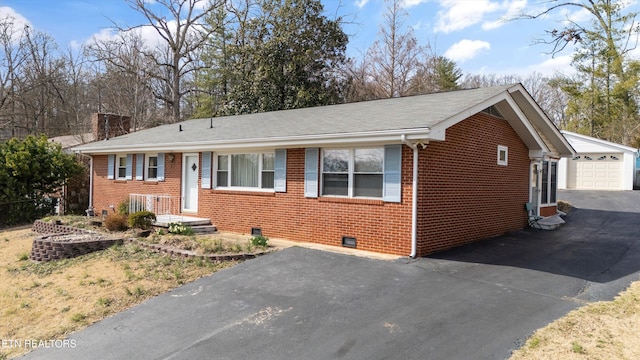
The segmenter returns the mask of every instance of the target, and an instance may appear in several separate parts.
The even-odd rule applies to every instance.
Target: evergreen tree
[[[211,70],[197,74],[212,92],[200,96],[201,98],[209,96],[210,100],[199,100],[198,114],[235,114],[259,112],[324,105],[342,102],[342,86],[335,70],[346,62],[345,54],[348,38],[341,28],[340,19],[332,20],[323,15],[323,4],[318,0],[264,0],[259,3],[241,6],[228,6],[225,10],[208,20],[219,26],[224,22],[223,30],[212,39],[206,55],[213,59]]]
[[[563,50],[570,44],[576,45],[572,63],[577,72],[576,76],[562,80],[562,88],[570,97],[567,109],[567,127],[572,130],[602,139],[625,144],[633,144],[640,136],[640,115],[638,111],[639,87],[640,75],[638,61],[629,58],[629,53],[637,45],[640,28],[634,21],[638,13],[621,1],[611,0],[583,0],[568,2],[556,2],[544,11],[526,17],[535,18],[547,15],[553,11],[562,8],[577,8],[585,11],[591,15],[590,21],[584,25],[574,22],[567,22],[565,27],[548,31],[550,38],[547,42],[553,45],[553,54]]]
[[[73,155],[63,153],[59,144],[50,143],[45,136],[36,137],[31,135],[22,140],[14,138],[5,143],[0,144],[0,215],[0,225],[26,223],[46,214],[51,210],[51,201],[48,197],[58,192],[68,179],[80,173],[82,167],[76,161]]]

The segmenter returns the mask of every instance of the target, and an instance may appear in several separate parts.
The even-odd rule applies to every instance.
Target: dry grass
[[[170,289],[212,273],[234,263],[212,264],[199,260],[174,259],[143,250],[132,244],[113,248],[74,259],[45,263],[34,263],[27,259],[34,234],[28,229],[14,229],[0,232],[0,340],[45,340],[58,339]],[[571,312],[566,316],[535,332],[522,348],[513,353],[512,360],[531,359],[639,359],[640,353],[640,282],[636,282],[612,301],[590,304]],[[17,356],[28,349],[2,347],[0,351],[0,359]]]
[[[572,311],[566,316],[535,332],[522,348],[514,353],[510,360],[530,359],[640,359],[640,282],[635,282],[626,290],[618,295],[613,301],[593,303]]]
[[[97,321],[128,308],[149,298],[234,264],[230,262],[214,264],[201,260],[175,259],[144,250],[133,244],[113,247],[104,251],[86,255],[78,258],[45,263],[35,263],[28,259],[34,234],[28,228],[0,231],[0,312],[0,340],[47,340],[60,339]],[[1,347],[0,359],[17,356],[29,350],[19,347]]]

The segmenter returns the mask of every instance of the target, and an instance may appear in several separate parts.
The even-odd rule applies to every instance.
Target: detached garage
[[[633,190],[636,173],[636,160],[638,156],[638,149],[562,130],[562,133],[578,154],[573,158],[563,158],[559,161],[558,188],[563,189],[617,190]]]

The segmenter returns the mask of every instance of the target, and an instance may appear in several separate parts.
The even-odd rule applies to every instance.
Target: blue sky
[[[577,8],[566,8],[540,20],[504,21],[523,11],[539,8],[542,0],[404,0],[404,8],[409,15],[404,24],[412,27],[421,45],[430,45],[434,52],[448,57],[455,61],[465,74],[516,74],[525,76],[535,71],[547,75],[570,72],[570,53],[566,52],[553,57],[545,52],[551,50],[549,46],[534,43],[550,28],[559,26],[568,19],[584,21],[588,16]],[[77,46],[97,34],[107,34],[112,19],[118,23],[131,26],[144,23],[144,18],[121,0],[0,0],[0,18],[11,14],[17,21],[27,23],[31,27],[50,34],[61,47]],[[349,36],[348,56],[359,58],[376,38],[387,4],[382,0],[322,0],[328,17],[340,14],[349,23],[343,28]],[[632,9],[638,10],[638,0],[625,0]],[[635,57],[640,59],[640,51],[635,51]]]

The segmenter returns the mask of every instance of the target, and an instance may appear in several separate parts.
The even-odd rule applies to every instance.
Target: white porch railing
[[[173,196],[165,194],[129,194],[129,212],[132,213],[145,210],[152,212],[157,215],[176,215],[181,214],[182,197],[178,196]]]

